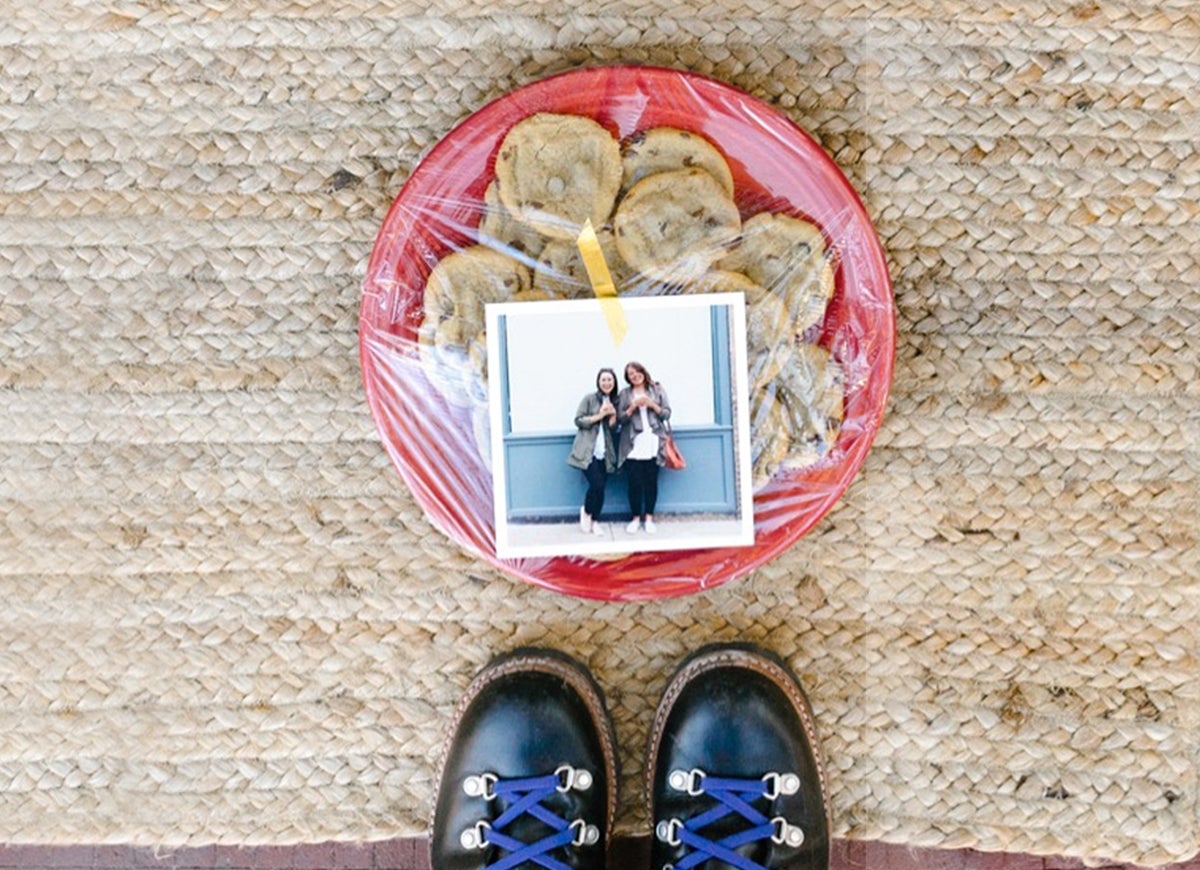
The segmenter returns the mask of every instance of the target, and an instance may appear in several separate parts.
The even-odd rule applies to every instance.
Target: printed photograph
[[[611,554],[753,545],[753,528],[744,297],[735,293],[636,298],[510,303],[487,306],[490,423],[498,555],[502,558]]]

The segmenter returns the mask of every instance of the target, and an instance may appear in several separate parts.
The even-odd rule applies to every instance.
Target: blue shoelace
[[[592,845],[599,841],[599,830],[582,819],[568,821],[544,806],[541,802],[557,793],[576,788],[583,790],[590,787],[592,778],[589,773],[564,766],[552,774],[535,777],[504,779],[488,774],[469,778],[463,785],[468,794],[486,799],[501,798],[508,802],[507,808],[495,820],[478,822],[461,836],[465,848],[483,848],[493,845],[506,854],[494,863],[486,865],[485,870],[511,870],[528,861],[550,870],[572,870],[567,865],[549,855],[561,847]],[[533,817],[550,828],[552,833],[533,843],[525,843],[504,832],[512,823],[526,815]]]
[[[695,796],[706,795],[716,802],[712,808],[685,821],[670,819],[657,823],[656,834],[661,841],[673,846],[684,845],[693,850],[672,867],[676,870],[688,870],[710,859],[717,859],[742,870],[769,870],[756,862],[735,851],[738,847],[769,839],[776,843],[795,847],[803,843],[803,832],[781,817],[769,818],[748,802],[763,797],[772,799],[780,794],[791,794],[798,790],[799,778],[792,774],[770,774],[760,779],[741,779],[710,776],[699,770],[671,772],[669,782],[673,789]],[[700,834],[702,830],[736,812],[750,827],[715,841]]]

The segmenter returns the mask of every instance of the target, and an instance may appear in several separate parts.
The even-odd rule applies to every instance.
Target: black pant
[[[656,459],[640,460],[627,459],[624,466],[627,470],[629,503],[634,518],[653,514],[656,506],[658,466]]]
[[[584,507],[587,514],[594,519],[598,520],[604,504],[607,472],[605,460],[593,458],[588,467],[583,473],[588,484],[588,488],[585,496]]]

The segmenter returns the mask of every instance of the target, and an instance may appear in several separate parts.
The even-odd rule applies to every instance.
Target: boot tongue
[[[699,815],[718,805],[719,801],[710,796],[700,797],[670,795],[661,799],[661,816],[678,818],[686,824],[689,819]],[[699,836],[714,843],[732,836],[745,833],[755,826],[737,812],[730,811],[727,815],[694,832]],[[765,866],[773,844],[769,838],[743,844],[731,850],[754,862]],[[773,817],[772,808],[773,802],[763,797],[748,799],[743,795],[743,800],[768,818]],[[677,859],[696,850],[682,845],[677,852]],[[701,864],[706,868],[711,866],[725,869],[728,865],[710,860],[711,864]]]
[[[515,819],[505,827],[503,833],[527,845],[531,845],[541,840],[560,833],[554,828],[527,812]],[[583,810],[580,799],[572,792],[556,792],[540,802],[542,807],[570,823],[581,817]],[[580,861],[579,854],[591,850],[587,846],[553,849],[549,855],[571,868],[588,866]],[[488,863],[492,863],[507,853],[495,849],[496,854],[489,857]],[[500,812],[506,811],[507,806],[500,806]],[[520,866],[535,866],[531,863]]]

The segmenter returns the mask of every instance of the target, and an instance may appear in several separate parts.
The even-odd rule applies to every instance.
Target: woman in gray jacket
[[[617,379],[613,369],[601,368],[596,376],[596,390],[585,395],[579,404],[575,416],[576,434],[567,462],[583,472],[588,485],[584,503],[580,510],[580,528],[585,533],[603,534],[603,530],[597,525],[604,503],[607,475],[616,471],[617,457],[615,438],[617,419],[616,403],[617,395]]]

